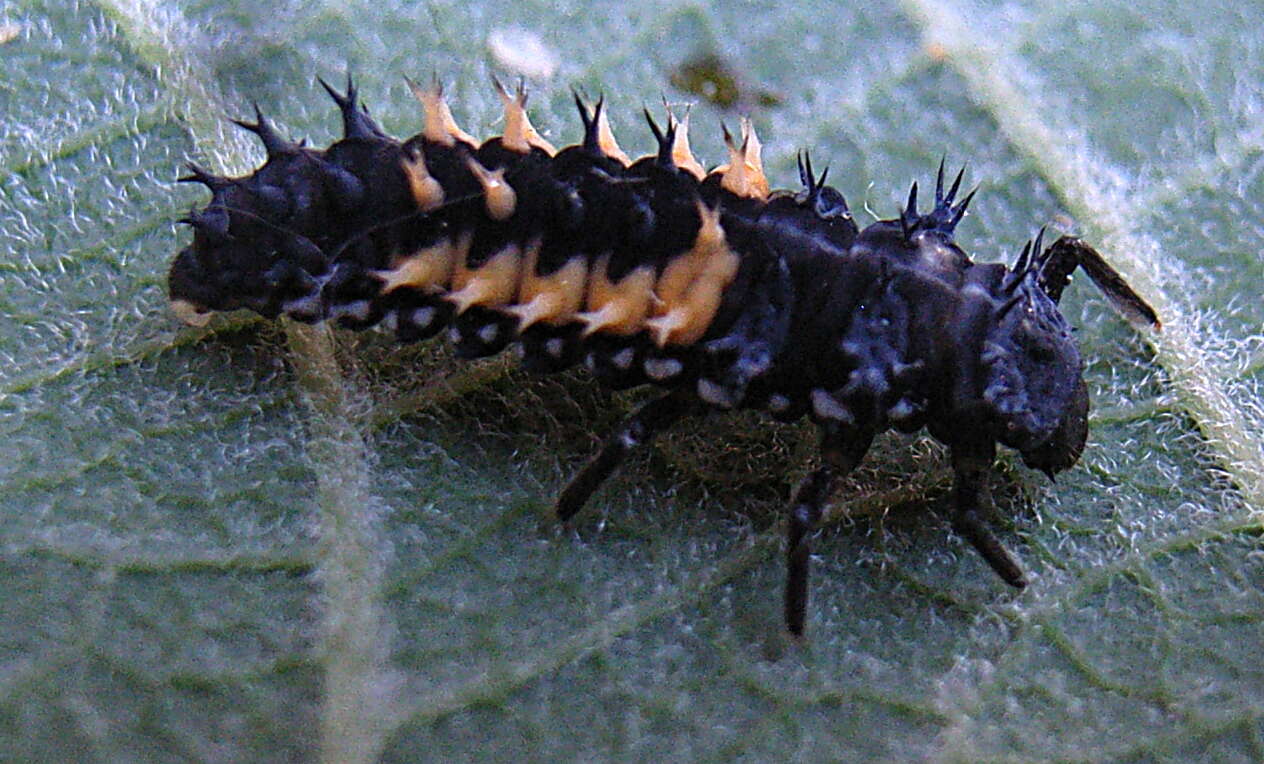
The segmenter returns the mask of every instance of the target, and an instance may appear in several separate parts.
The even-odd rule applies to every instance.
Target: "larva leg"
[[[954,506],[952,522],[955,531],[964,537],[1007,584],[1020,589],[1028,584],[1023,570],[1012,555],[985,525],[980,513],[981,501],[986,492],[987,479],[994,456],[994,446],[989,446],[985,449],[953,448],[954,482]]]
[[[796,637],[803,635],[806,618],[811,549],[811,535],[816,529],[836,479],[846,476],[861,460],[867,451],[873,436],[855,432],[843,433],[832,428],[823,433],[822,454],[825,462],[799,484],[792,500],[787,525],[787,573],[784,603],[784,617],[787,629]]]
[[[1116,309],[1128,319],[1160,329],[1161,325],[1156,313],[1126,282],[1122,276],[1093,248],[1076,237],[1062,236],[1029,265],[1029,270],[1034,272],[1042,289],[1057,303],[1070,280],[1071,273],[1078,267],[1083,269]]]
[[[787,575],[784,602],[784,617],[787,628],[793,636],[803,635],[806,615],[811,548],[810,537],[820,519],[825,502],[835,481],[835,470],[830,464],[824,464],[804,479],[797,488],[789,513],[787,535]]]
[[[573,478],[560,495],[556,504],[557,517],[564,522],[578,512],[596,489],[635,448],[648,444],[660,432],[696,408],[697,400],[690,391],[678,390],[646,403],[636,411],[606,440],[598,454]]]

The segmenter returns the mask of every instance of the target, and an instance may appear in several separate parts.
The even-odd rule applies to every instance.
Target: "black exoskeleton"
[[[670,116],[665,131],[647,115],[660,149],[633,163],[617,147],[599,102],[593,110],[576,98],[586,135],[580,144],[557,151],[535,132],[525,114],[526,94],[498,88],[506,107],[505,134],[478,144],[456,126],[438,88],[413,87],[426,112],[426,130],[402,143],[385,135],[360,107],[350,82],[345,95],[325,85],[342,113],[346,137],[321,151],[283,140],[260,114],[243,126],[261,138],[269,160],[251,176],[229,180],[195,167],[188,178],[211,189],[211,204],[187,218],[195,239],[172,264],[169,282],[174,307],[187,321],[202,322],[208,312],[238,308],[310,322],[331,319],[353,330],[383,324],[404,341],[419,341],[446,329],[460,357],[482,357],[519,342],[527,369],[552,373],[582,363],[601,383],[617,389],[650,383],[666,390],[626,420],[557,499],[557,516],[568,521],[625,457],[680,418],[707,408],[756,408],[785,421],[808,415],[821,430],[822,463],[797,489],[789,512],[785,620],[792,634],[803,634],[806,616],[811,539],[835,481],[858,465],[876,435],[891,428],[910,433],[924,428],[950,448],[955,477],[952,524],[1010,586],[1026,586],[1023,570],[985,525],[982,515],[996,443],[1016,449],[1026,464],[1051,476],[1077,462],[1085,443],[1089,402],[1077,345],[1057,304],[1073,270],[1080,267],[1128,318],[1159,328],[1157,316],[1094,249],[1066,235],[1042,250],[1042,235],[1025,247],[1014,266],[974,263],[953,238],[974,193],[958,201],[961,173],[947,189],[941,162],[931,210],[918,211],[916,183],[900,216],[858,228],[842,195],[800,160],[801,192],[770,192],[760,164],[758,139],[745,124],[740,144],[725,132],[731,161],[708,174],[692,156],[683,125]]]

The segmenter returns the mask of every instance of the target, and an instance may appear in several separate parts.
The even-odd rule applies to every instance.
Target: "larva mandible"
[[[790,633],[803,634],[806,614],[811,536],[835,480],[855,467],[879,432],[927,430],[950,448],[955,479],[953,525],[1010,586],[1025,587],[1024,571],[980,518],[997,442],[1018,450],[1025,463],[1052,476],[1077,462],[1086,439],[1089,402],[1079,351],[1057,304],[1073,270],[1081,266],[1117,309],[1134,321],[1160,328],[1156,314],[1091,246],[1065,235],[1043,250],[1040,236],[1025,246],[1013,267],[974,263],[953,238],[974,192],[957,201],[961,172],[947,189],[941,163],[931,210],[919,213],[916,182],[900,215],[859,229],[842,195],[800,158],[800,192],[770,191],[761,166],[759,141],[746,121],[739,139],[724,131],[730,161],[708,173],[691,153],[684,123],[669,113],[665,130],[645,111],[658,153],[632,162],[617,146],[600,100],[592,107],[575,98],[584,129],[583,142],[557,151],[532,128],[525,109],[526,95],[497,86],[505,108],[504,133],[480,144],[457,126],[438,86],[410,85],[424,112],[425,130],[402,143],[384,134],[361,107],[349,78],[346,94],[320,81],[340,108],[345,136],[323,151],[288,142],[256,111],[256,122],[237,122],[262,140],[268,160],[250,176],[225,179],[195,166],[187,178],[211,189],[211,202],[185,219],[195,236],[170,267],[169,286],[174,309],[184,320],[202,324],[211,312],[241,308],[311,323],[329,319],[354,330],[384,324],[402,341],[424,340],[446,328],[460,358],[486,357],[517,341],[527,369],[551,373],[582,363],[601,383],[618,389],[650,383],[667,391],[632,414],[561,493],[556,506],[559,519],[570,519],[627,454],[682,417],[704,409],[756,408],[787,421],[808,415],[820,428],[822,465],[800,483],[789,510],[785,620]]]

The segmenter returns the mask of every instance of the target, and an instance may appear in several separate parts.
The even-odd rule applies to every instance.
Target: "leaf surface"
[[[0,83],[0,542],[0,746],[20,760],[139,760],[696,759],[1264,758],[1264,526],[1264,414],[1259,391],[1264,367],[1264,99],[1258,3],[1189,7],[1172,3],[1079,5],[908,0],[896,7],[748,4],[345,3],[42,3],[0,4],[6,77]],[[336,81],[350,68],[376,117],[396,136],[417,132],[420,118],[400,76],[440,76],[463,126],[482,137],[499,131],[491,35],[519,28],[557,54],[558,74],[531,87],[533,121],[556,144],[578,138],[569,87],[607,96],[620,141],[633,155],[651,148],[640,105],[700,100],[667,84],[683,63],[711,53],[750,100],[774,186],[792,186],[795,150],[808,146],[863,220],[895,213],[912,180],[928,183],[942,154],[983,187],[959,238],[983,260],[1009,260],[1045,222],[1092,239],[1162,313],[1165,332],[1141,337],[1079,281],[1063,303],[1084,348],[1096,411],[1085,459],[1053,487],[1009,457],[997,488],[1002,534],[1034,575],[1028,591],[1011,594],[947,527],[941,499],[948,479],[939,451],[925,440],[886,439],[836,503],[818,546],[807,644],[790,644],[780,635],[781,507],[812,449],[810,434],[747,417],[699,419],[612,479],[571,533],[550,521],[550,498],[638,397],[599,391],[582,375],[532,380],[501,359],[461,365],[439,347],[398,347],[383,338],[224,316],[202,331],[179,328],[166,311],[165,268],[188,236],[170,223],[203,198],[173,181],[189,158],[221,171],[248,172],[262,153],[224,125],[256,101],[290,133],[325,145],[339,125],[313,75]],[[694,107],[695,150],[715,162],[723,157],[716,110],[703,100]]]

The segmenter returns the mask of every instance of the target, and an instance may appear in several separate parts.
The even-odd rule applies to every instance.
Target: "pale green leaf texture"
[[[0,110],[0,759],[138,761],[746,759],[1264,759],[1264,408],[1264,260],[1264,6],[1259,4],[976,2],[718,4],[391,2],[286,2],[0,1]],[[189,158],[223,171],[246,172],[262,153],[223,124],[256,100],[289,132],[322,145],[336,135],[338,120],[313,78],[355,73],[372,112],[397,136],[416,132],[420,119],[400,75],[443,78],[463,124],[479,136],[496,133],[499,105],[489,86],[491,32],[516,27],[536,34],[559,58],[558,74],[531,87],[536,125],[559,144],[578,137],[569,88],[606,94],[620,139],[634,154],[650,148],[640,106],[699,99],[671,89],[671,74],[689,57],[711,52],[728,61],[750,99],[774,185],[792,186],[795,150],[808,146],[865,221],[893,213],[912,180],[928,183],[942,154],[983,188],[959,238],[983,259],[1006,260],[1045,222],[1096,241],[1164,316],[1163,334],[1137,333],[1080,279],[1064,304],[1085,350],[1096,413],[1085,459],[1054,486],[1011,459],[998,482],[999,530],[1034,574],[1029,590],[1012,594],[946,526],[941,500],[947,478],[938,450],[924,441],[887,439],[839,501],[819,542],[807,644],[782,638],[780,508],[811,451],[810,435],[748,417],[704,419],[626,467],[569,533],[550,521],[550,498],[636,397],[604,394],[582,375],[530,380],[499,360],[460,365],[439,348],[398,348],[385,338],[224,316],[202,332],[180,328],[166,310],[165,268],[188,234],[171,223],[205,193],[173,182]],[[724,157],[716,123],[738,117],[697,104],[694,147],[714,163]]]

